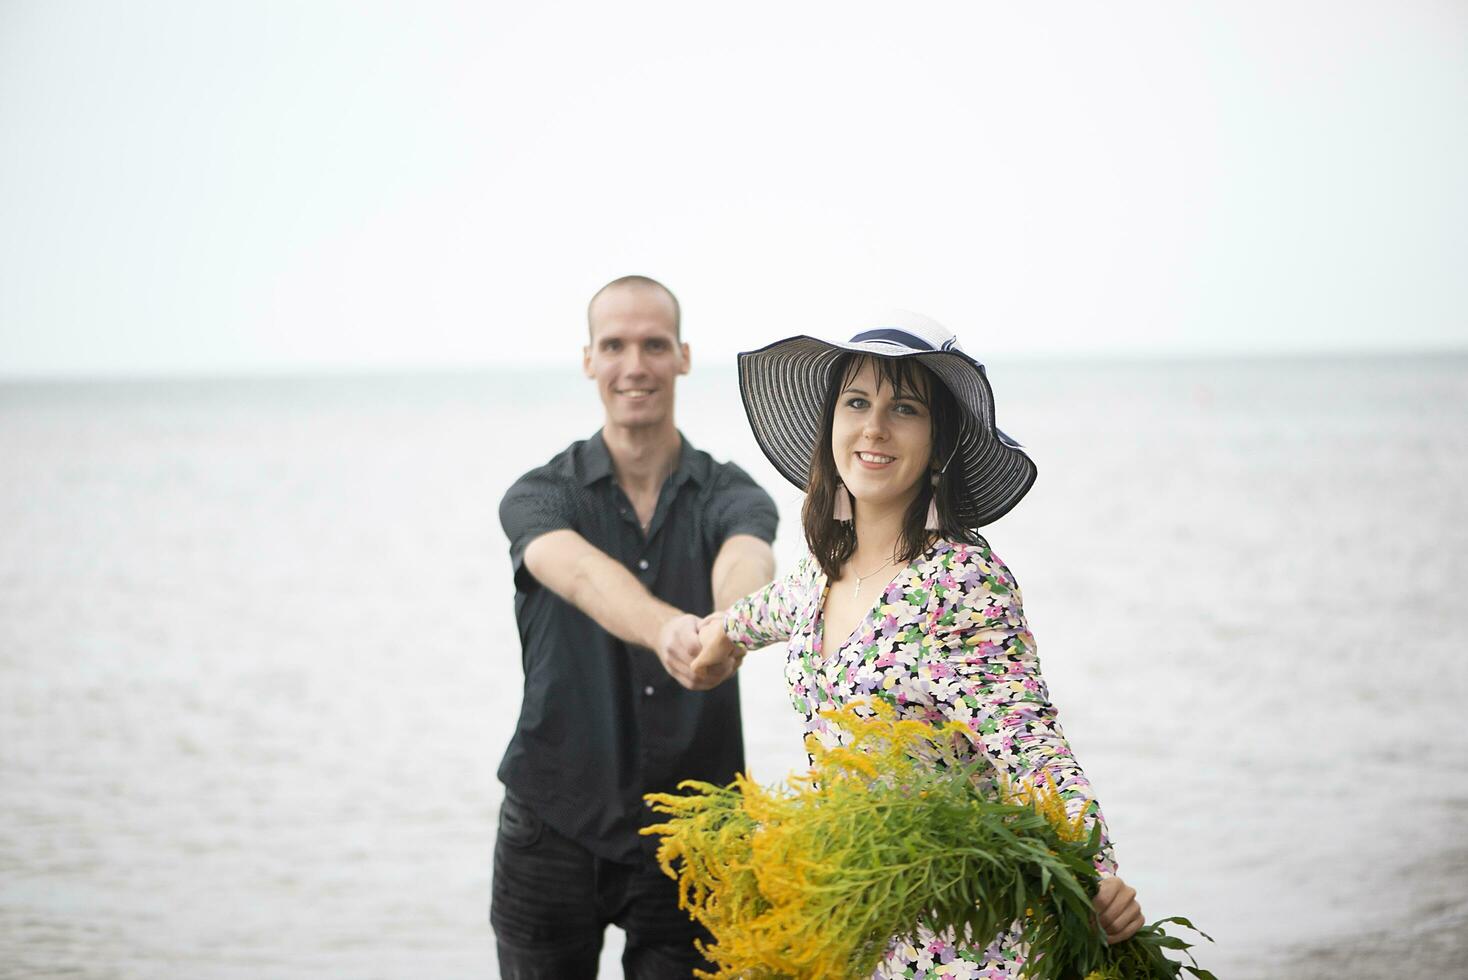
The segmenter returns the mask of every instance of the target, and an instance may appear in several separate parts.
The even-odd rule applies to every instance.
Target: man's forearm
[[[545,533],[528,543],[524,555],[525,568],[545,587],[576,608],[605,630],[623,641],[658,650],[661,629],[682,612],[653,596],[631,571],[570,529],[563,529]]]
[[[773,579],[775,568],[773,554],[768,544],[751,537],[749,540],[727,544],[716,560],[711,582],[716,610],[725,610],[737,600],[768,584]]]
[[[605,556],[587,556],[578,563],[574,589],[568,601],[604,629],[625,642],[657,650],[662,626],[682,611],[652,595],[632,573],[615,561]]]

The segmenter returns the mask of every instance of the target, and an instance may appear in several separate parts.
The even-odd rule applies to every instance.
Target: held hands
[[[685,688],[692,690],[710,690],[733,675],[743,658],[743,651],[735,648],[724,633],[721,613],[715,613],[702,619],[691,614],[680,614],[668,620],[660,630],[656,653],[666,672]]]
[[[699,638],[701,650],[691,667],[696,678],[712,687],[732,676],[742,663],[745,653],[743,649],[734,645],[725,632],[722,612],[716,611],[700,621]]]
[[[655,652],[667,673],[683,687],[693,690],[707,689],[696,683],[691,666],[700,651],[698,632],[700,619],[692,614],[683,613],[670,618],[661,627]]]
[[[1108,944],[1116,944],[1129,938],[1139,930],[1144,922],[1142,910],[1136,899],[1136,891],[1118,877],[1108,877],[1101,880],[1093,902],[1101,928],[1105,932]]]

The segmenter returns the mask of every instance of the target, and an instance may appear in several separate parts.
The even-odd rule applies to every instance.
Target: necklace
[[[859,598],[862,586],[864,580],[873,576],[884,569],[892,565],[896,559],[895,555],[885,561],[884,563],[865,575],[856,574],[853,568],[853,573],[856,578],[856,584],[853,590],[853,599]]]

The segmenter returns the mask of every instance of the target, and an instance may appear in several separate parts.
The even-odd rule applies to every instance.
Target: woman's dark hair
[[[801,519],[809,549],[829,579],[835,579],[856,548],[855,523],[833,520],[833,504],[841,481],[831,450],[833,420],[840,393],[868,361],[878,374],[878,385],[889,384],[897,394],[917,397],[929,407],[934,461],[929,470],[936,468],[951,457],[966,421],[964,412],[948,388],[915,358],[868,357],[849,353],[836,361],[829,370],[823,402],[821,432],[813,451]],[[966,491],[962,461],[955,459],[939,482],[937,506],[940,528],[937,532],[926,530],[926,514],[933,489],[926,478],[907,511],[897,542],[896,561],[908,564],[929,547],[935,537],[971,543],[982,541],[975,529],[963,527],[957,519],[957,502]]]

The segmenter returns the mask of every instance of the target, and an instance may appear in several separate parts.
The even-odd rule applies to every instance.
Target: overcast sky
[[[0,375],[544,364],[579,355],[586,298],[605,280],[633,271],[664,279],[684,301],[686,334],[704,363],[797,331],[840,335],[872,308],[909,307],[945,321],[980,356],[1449,348],[1468,343],[1468,3],[1443,2],[989,3],[441,3],[75,2],[0,0]]]

